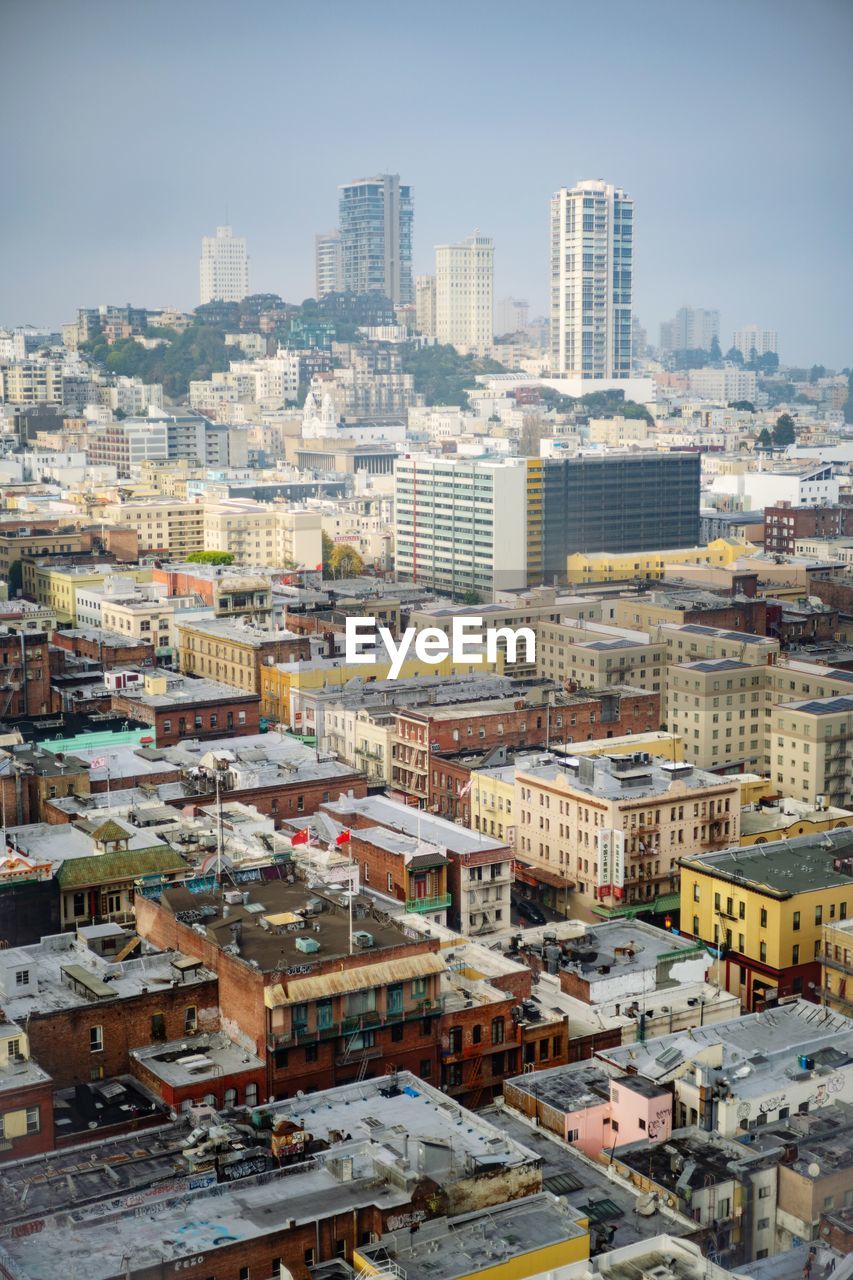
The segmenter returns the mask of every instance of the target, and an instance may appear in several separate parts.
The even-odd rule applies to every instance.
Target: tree
[[[773,441],[776,446],[786,446],[795,443],[796,439],[796,432],[794,420],[789,414],[784,413],[777,419],[773,433]]]
[[[729,403],[729,407],[738,410],[753,413],[755,412],[755,406],[750,402],[745,399]]]
[[[330,555],[330,565],[333,577],[338,578],[356,577],[364,573],[364,562],[357,549],[349,544],[335,544]]]
[[[765,450],[770,450],[773,444],[773,440],[767,427],[764,427],[760,433],[757,440],[757,448]]]
[[[332,577],[332,555],[335,548],[335,544],[330,536],[327,532],[323,531],[321,536],[322,546],[322,569],[324,577]]]
[[[415,390],[424,394],[427,405],[455,405],[464,408],[468,407],[467,390],[475,387],[477,375],[484,374],[506,372],[504,366],[489,358],[470,355],[462,356],[452,345],[437,345],[421,347],[405,344],[401,348],[403,371],[413,375]]]
[[[744,358],[742,352],[737,348],[733,346],[726,352],[725,360],[740,367],[742,367],[744,363]]]
[[[718,364],[722,362],[722,354],[718,337],[715,335],[712,339],[709,351],[709,357],[712,363]]]
[[[469,589],[464,592],[462,596],[462,603],[469,605],[476,605],[481,603],[480,593],[474,589]]]
[[[233,564],[235,558],[233,553],[222,551],[210,550],[206,550],[192,553],[186,557],[188,563],[206,564],[218,566],[228,566]]]
[[[809,375],[809,381],[813,384],[826,376],[826,370],[824,366],[816,364],[812,366]]]

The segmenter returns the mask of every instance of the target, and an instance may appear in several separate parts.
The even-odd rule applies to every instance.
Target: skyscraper
[[[315,264],[316,298],[320,299],[333,292],[340,292],[343,288],[343,276],[340,232],[335,230],[315,236]]]
[[[426,336],[434,337],[436,332],[436,279],[434,275],[420,275],[415,278],[416,324],[418,332]]]
[[[599,180],[585,180],[571,189],[561,188],[551,199],[551,373],[592,380],[617,380],[631,377],[633,202],[621,189]]]
[[[733,333],[733,347],[740,351],[746,361],[771,353],[778,355],[778,341],[777,332],[764,329],[752,323]]]
[[[475,233],[460,244],[436,246],[436,337],[440,343],[447,343],[465,351],[485,352],[493,343],[493,270],[494,248],[492,239]]]
[[[234,237],[231,226],[219,226],[214,237],[203,237],[200,265],[200,303],[204,304],[215,301],[238,302],[248,295],[249,289],[247,244],[245,238]]]
[[[399,175],[386,174],[357,180],[340,187],[340,230],[344,289],[357,293],[376,291],[388,297],[396,305],[414,303],[412,268],[413,191],[410,186],[400,184]]]
[[[495,308],[495,320],[494,331],[497,336],[516,333],[526,328],[528,323],[529,307],[527,300],[510,297],[505,297],[496,301]]]
[[[660,324],[660,346],[663,351],[670,352],[685,350],[702,350],[709,351],[714,338],[720,339],[720,314],[718,310],[681,306],[672,320]]]

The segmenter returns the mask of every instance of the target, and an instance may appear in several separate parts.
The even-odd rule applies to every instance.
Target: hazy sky
[[[227,219],[249,241],[252,291],[274,291],[295,302],[314,292],[313,235],[337,223],[337,183],[378,171],[397,172],[415,187],[415,270],[432,270],[432,246],[480,230],[496,239],[496,294],[528,297],[533,313],[545,311],[548,294],[548,199],[556,187],[599,176],[624,187],[636,200],[635,309],[655,342],[658,324],[684,302],[721,309],[724,350],[736,325],[753,322],[778,329],[782,361],[853,364],[853,3],[849,0],[618,0],[544,2],[368,0],[324,3],[198,0],[4,0],[0,22],[3,159],[0,210],[0,323],[56,324],[74,317],[76,307],[109,303],[197,305],[200,237]]]

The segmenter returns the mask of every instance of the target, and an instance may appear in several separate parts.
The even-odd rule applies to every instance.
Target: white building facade
[[[231,226],[219,226],[214,237],[203,237],[200,265],[200,301],[202,305],[215,301],[238,302],[248,295],[249,289],[247,242],[243,237],[234,237]]]
[[[435,331],[438,342],[452,345],[463,351],[482,353],[492,346],[493,338],[493,282],[494,248],[492,239],[475,233],[460,244],[436,246],[435,303]]]
[[[631,372],[631,351],[634,205],[624,191],[601,180],[586,180],[571,189],[561,188],[551,200],[551,373],[597,381],[629,379]]]

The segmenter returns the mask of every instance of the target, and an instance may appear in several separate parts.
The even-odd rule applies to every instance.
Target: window
[[[793,911],[792,926],[793,931],[800,931],[800,911]]]
[[[766,963],[767,959],[767,945],[765,941],[761,941],[759,951],[759,957],[761,961]]]
[[[305,1063],[317,1062],[318,1058],[318,1047],[316,1043],[305,1046]]]
[[[75,918],[83,917],[86,913],[86,898],[84,893],[74,893],[73,898],[73,914]]]
[[[491,1028],[491,1044],[496,1045],[502,1043],[505,1037],[505,1024],[503,1016],[492,1019]]]
[[[420,1063],[420,1069],[419,1073],[422,1078],[426,1079],[431,1076],[432,1063],[431,1059],[422,1059]]]
[[[257,1083],[254,1082],[247,1084],[245,1092],[245,1102],[247,1106],[253,1106],[257,1104],[258,1098],[258,1087]]]
[[[15,970],[15,987],[28,986],[30,981],[30,971],[27,969]]]
[[[757,1230],[764,1230],[769,1229],[769,1218],[763,1218],[757,1220]]]
[[[317,1002],[316,1008],[316,1025],[318,1030],[327,1029],[331,1028],[333,1024],[333,1008],[331,999],[327,999]]]
[[[237,1092],[236,1088],[230,1087],[224,1091],[224,1107],[226,1108],[235,1107],[237,1103]]]
[[[185,1009],[184,1026],[185,1033],[190,1034],[195,1032],[197,1028],[197,1010],[196,1006],[189,1006]]]
[[[767,909],[762,907],[760,911],[760,926],[763,928],[767,927],[768,918]]]
[[[479,1023],[473,1026],[472,1035],[472,1044],[480,1044],[482,1039],[482,1027]]]
[[[759,1199],[768,1199],[771,1193],[771,1187],[766,1185],[759,1188]]]
[[[391,1031],[391,1038],[392,1042],[401,1042],[404,1037],[404,1024],[400,1022],[392,1024]]]
[[[166,1037],[165,1015],[162,1013],[154,1013],[151,1018],[151,1039],[154,1041],[164,1041]]]
[[[795,944],[792,949],[792,964],[796,966],[799,962],[799,945]]]
[[[822,921],[822,906],[818,905],[815,909],[815,925],[821,925]]]
[[[701,894],[700,887],[698,883],[694,883],[693,888],[693,898],[694,902],[699,902],[701,899]]]
[[[95,1026],[89,1028],[90,1046],[90,1052],[94,1053],[103,1051],[103,1027],[99,1025]]]

